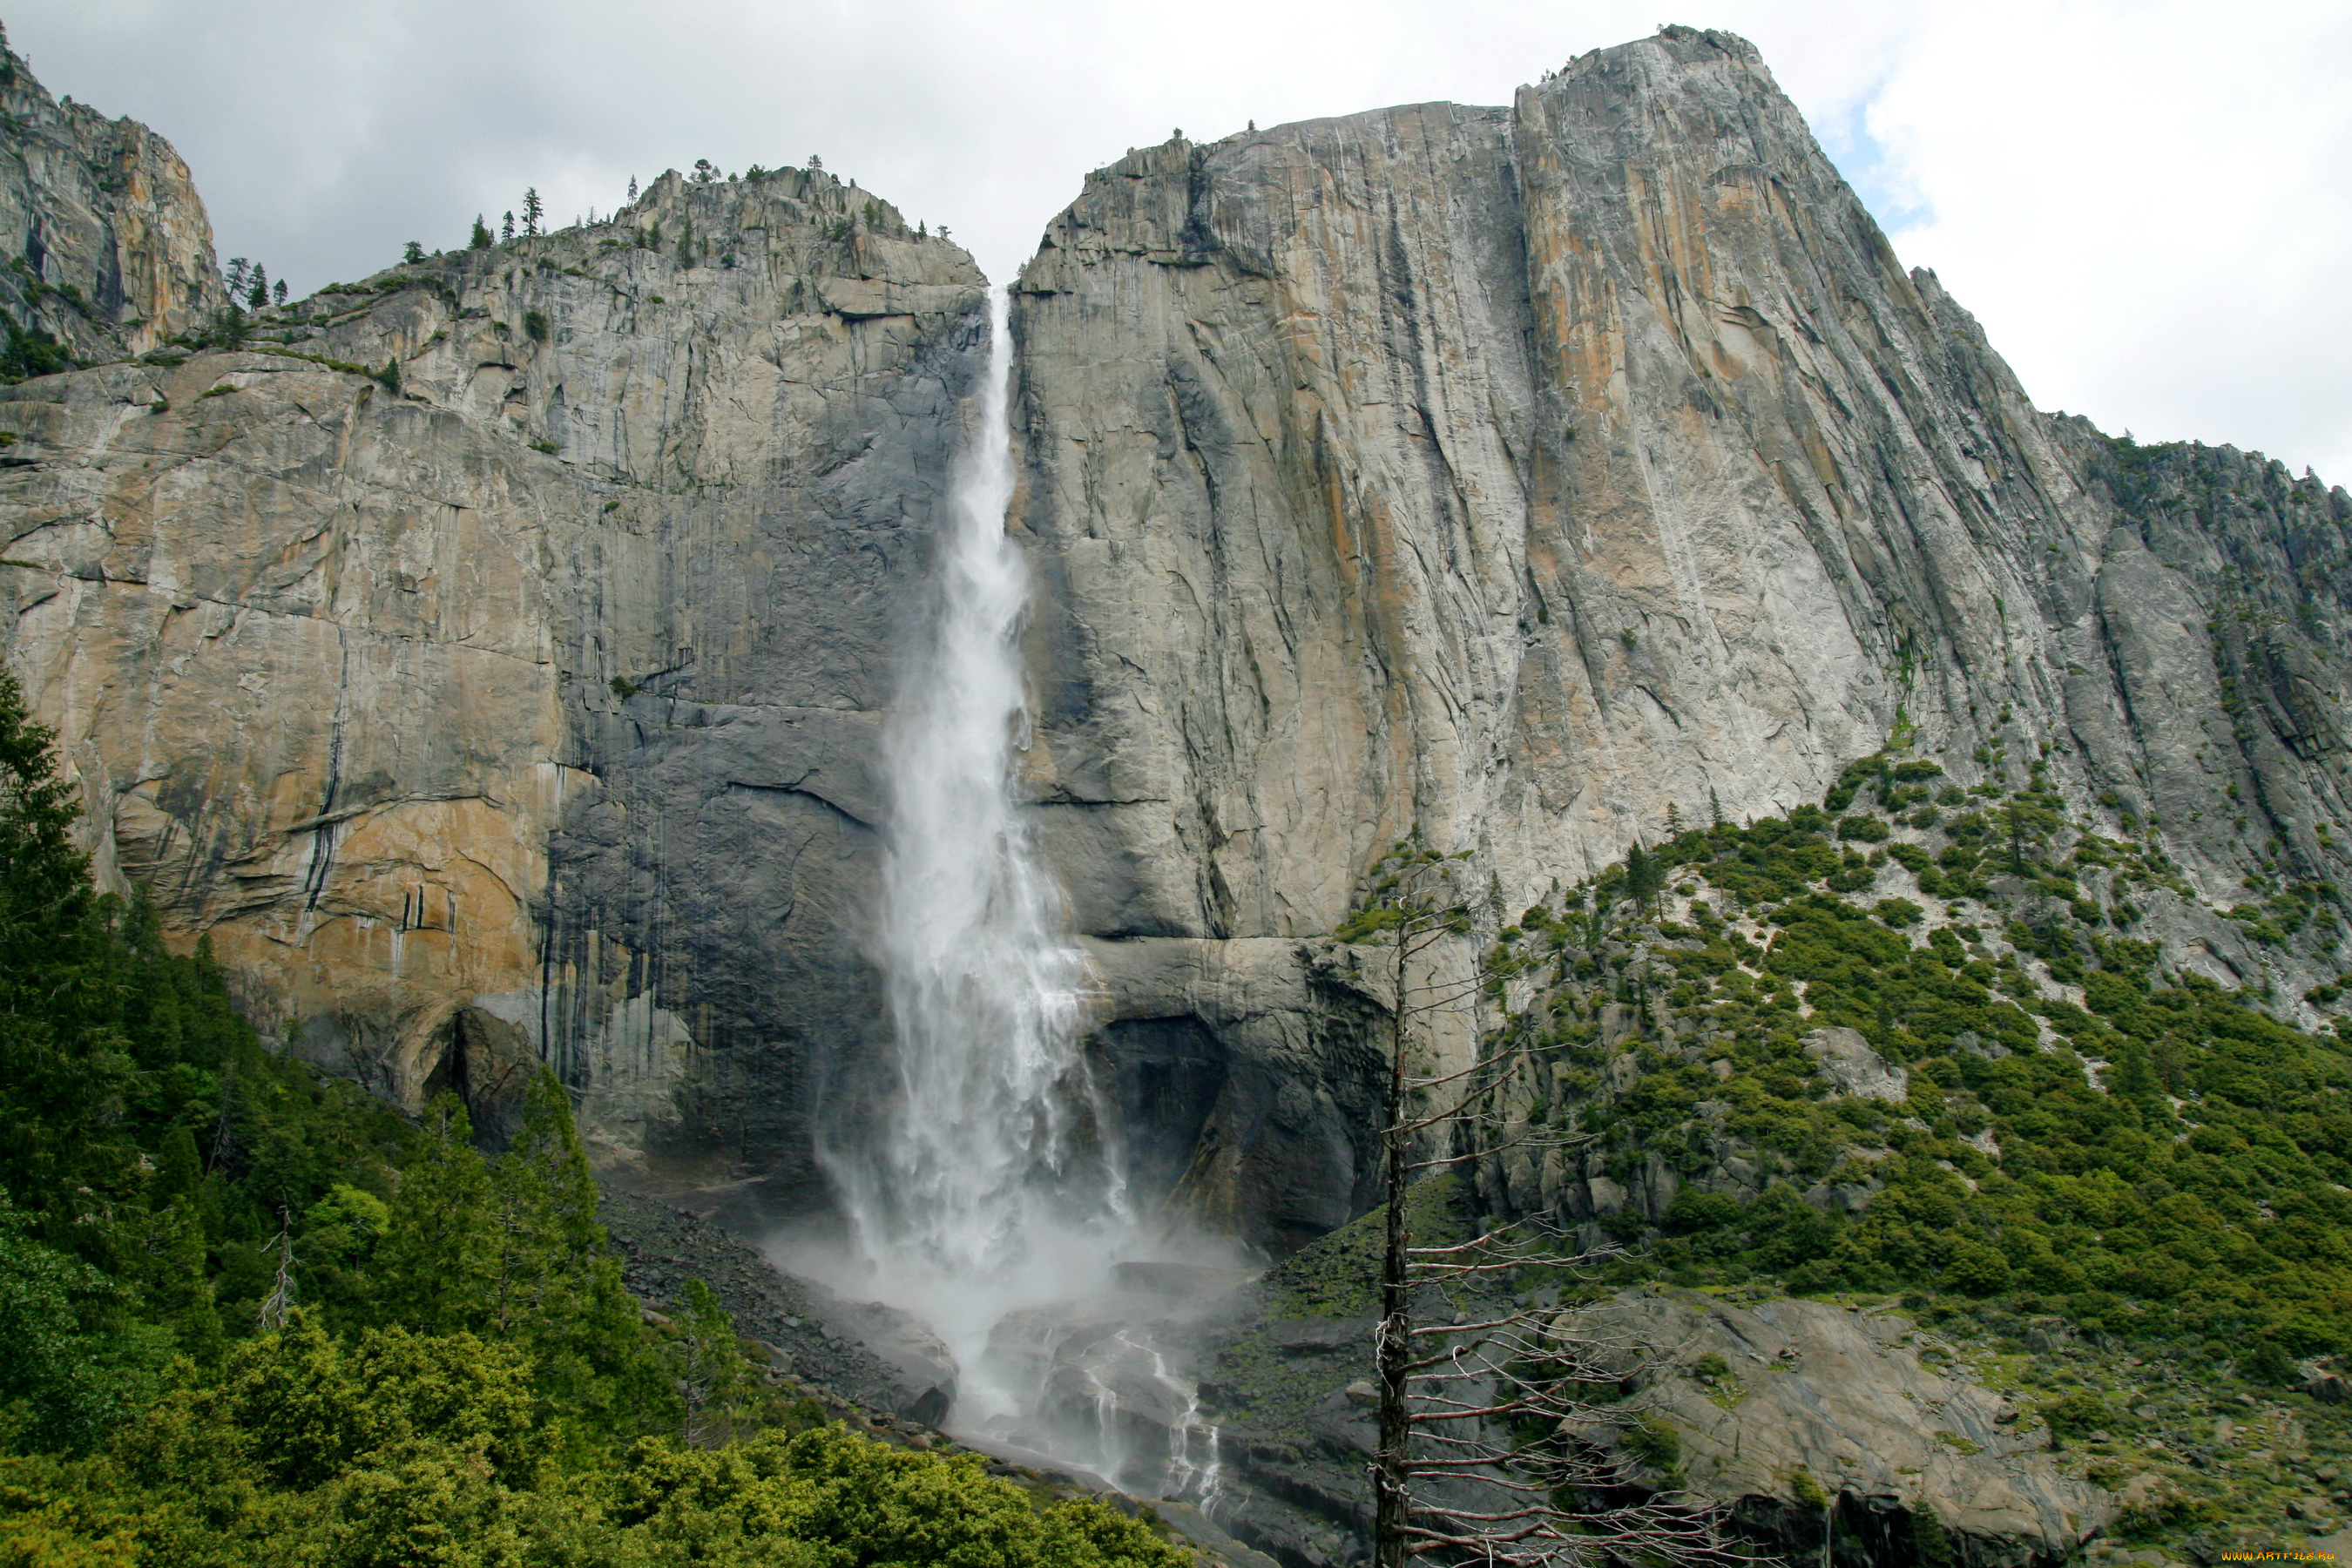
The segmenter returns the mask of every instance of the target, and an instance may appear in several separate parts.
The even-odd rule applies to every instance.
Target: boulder
[[[1789,1298],[1740,1308],[1693,1290],[1623,1292],[1598,1321],[1671,1351],[1684,1369],[1710,1354],[1721,1356],[1730,1372],[1708,1384],[1686,1374],[1664,1378],[1639,1396],[1682,1434],[1684,1471],[1690,1488],[1802,1540],[1799,1516],[1820,1508],[1801,1499],[1791,1479],[1801,1472],[1859,1516],[1931,1507],[1944,1528],[1968,1538],[1968,1562],[2019,1563],[2069,1556],[2115,1516],[2117,1503],[2105,1491],[2061,1474],[2045,1456],[2046,1431],[2020,1429],[2013,1412],[1995,1392],[1923,1364],[1918,1352],[1931,1341],[1903,1317]]]
[[[1811,1031],[1801,1037],[1801,1047],[1838,1094],[1901,1103],[1908,1098],[1907,1072],[1885,1061],[1858,1031],[1844,1027],[1824,1027]]]

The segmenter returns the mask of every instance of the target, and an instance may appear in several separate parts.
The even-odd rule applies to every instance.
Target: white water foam
[[[910,660],[881,747],[890,809],[883,861],[879,952],[898,1046],[896,1093],[878,1139],[827,1160],[848,1216],[863,1290],[922,1319],[956,1355],[961,1375],[956,1421],[966,1427],[1003,1426],[1034,1407],[1034,1376],[1019,1359],[991,1353],[991,1332],[1009,1314],[1095,1293],[1118,1261],[1139,1254],[1139,1229],[1108,1127],[1080,1051],[1087,965],[1069,937],[1061,891],[1037,861],[1030,822],[1014,792],[1018,756],[1031,742],[1019,637],[1028,603],[1026,569],[1003,524],[1015,483],[1008,417],[1011,350],[1007,300],[991,294],[988,361],[974,423],[951,478],[951,519],[939,555],[940,597],[929,637]]]
[[[1016,783],[1031,737],[1020,639],[1027,608],[1027,572],[1004,524],[1015,481],[1008,416],[1012,359],[1007,299],[991,296],[988,358],[974,422],[951,475],[951,519],[940,548],[938,599],[928,636],[909,657],[880,750],[890,809],[884,847],[877,947],[896,1040],[895,1079],[878,1122],[821,1150],[849,1227],[846,1248],[776,1240],[778,1260],[855,1299],[877,1299],[916,1318],[942,1342],[957,1362],[957,1400],[946,1424],[963,1436],[1092,1470],[1127,1489],[1216,1503],[1223,1480],[1221,1436],[1157,1337],[1171,1317],[1196,1313],[1202,1278],[1238,1277],[1239,1249],[1148,1221],[1129,1194],[1113,1117],[1096,1091],[1083,1054],[1089,966],[1069,935],[1064,896],[1040,862]]]

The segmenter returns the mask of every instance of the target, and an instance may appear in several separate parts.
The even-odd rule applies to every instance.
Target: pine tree
[[[126,1404],[135,1403],[142,1379],[125,1376],[123,1339],[91,1323],[121,1297],[120,1288],[91,1265],[43,1244],[33,1234],[34,1216],[16,1208],[0,1189],[0,1406],[10,1413],[10,1447],[82,1449],[94,1444]]]
[[[508,210],[503,216],[500,230],[500,243],[511,242],[517,234],[513,211]]]
[[[250,309],[257,310],[267,308],[268,303],[268,282],[265,268],[257,263],[252,269],[247,300]]]
[[[1640,906],[1648,906],[1664,885],[1664,867],[1646,851],[1637,837],[1630,847],[1625,859],[1626,896]]]
[[[378,1315],[386,1321],[420,1324],[438,1331],[479,1327],[499,1265],[493,1225],[490,1172],[472,1145],[470,1121],[456,1096],[444,1093],[427,1108],[418,1156],[406,1167],[390,1206],[390,1221],[379,1252]]]
[[[490,248],[495,241],[481,215],[478,215],[473,224],[468,248],[478,250]]]
[[[247,285],[250,265],[248,258],[239,257],[230,258],[224,274],[227,290],[232,299],[242,297]]]
[[[273,303],[281,307],[286,301],[289,290],[286,281],[281,278],[273,283],[271,295]]]
[[[527,188],[522,207],[523,230],[527,236],[538,236],[541,231],[540,226],[544,211],[543,205],[534,186]]]
[[[434,1333],[465,1330],[515,1345],[531,1357],[541,1393],[554,1405],[606,1430],[651,1430],[674,1426],[679,1413],[676,1385],[649,1343],[596,1213],[597,1192],[561,1085],[544,1070],[527,1093],[521,1126],[503,1156],[488,1162],[472,1147],[470,1121],[456,1097],[444,1094],[428,1109],[423,1150],[404,1172],[376,1254],[375,1316]]]
[[[675,1387],[648,1345],[596,1211],[597,1191],[571,1114],[568,1096],[551,1072],[542,1070],[527,1092],[521,1127],[492,1173],[493,1203],[499,1232],[498,1262],[491,1288],[495,1310],[486,1330],[526,1343],[537,1360],[541,1388],[561,1405],[592,1413],[598,1424],[612,1428],[667,1422],[676,1410]]]
[[[403,258],[404,264],[415,264],[422,262],[425,258],[420,242],[413,239],[404,243]]]
[[[91,888],[89,862],[74,842],[73,826],[82,814],[70,784],[58,775],[49,731],[33,722],[14,677],[0,671],[0,1186],[39,1206],[56,1194],[73,1207],[96,1210],[130,1157],[118,1119],[106,1109],[130,1081],[132,1066],[121,1028],[120,993],[108,936],[108,908]],[[74,1201],[76,1188],[89,1189],[88,1205]]]
[[[732,1321],[703,1280],[687,1280],[677,1321],[680,1337],[677,1347],[682,1373],[680,1379],[687,1406],[686,1440],[698,1446],[721,1446],[735,1439],[747,1421],[759,1391],[758,1376],[743,1352]]]
[[[637,199],[639,193],[638,184],[633,174],[629,179],[627,189],[627,200],[633,203]]]
[[[2144,1047],[2134,1041],[2117,1048],[2114,1072],[2108,1080],[2113,1093],[2124,1099],[2136,1101],[2157,1101],[2161,1098],[2161,1085]]]
[[[173,1330],[180,1350],[203,1364],[215,1361],[226,1347],[226,1339],[216,1307],[214,1289],[206,1272],[205,1229],[194,1193],[179,1197],[153,1219],[146,1241],[146,1278],[140,1282],[149,1314]]]

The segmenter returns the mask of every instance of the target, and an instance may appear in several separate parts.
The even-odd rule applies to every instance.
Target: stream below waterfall
[[[877,950],[897,1045],[895,1071],[872,1127],[819,1151],[848,1225],[839,1245],[777,1244],[778,1259],[855,1300],[870,1299],[914,1321],[896,1331],[901,1352],[953,1362],[954,1401],[945,1425],[961,1436],[1028,1450],[1092,1472],[1129,1491],[1213,1506],[1221,1479],[1220,1434],[1205,1421],[1174,1330],[1241,1277],[1233,1247],[1167,1231],[1129,1188],[1116,1118],[1087,1071],[1088,963],[1069,932],[1066,897],[1039,859],[1018,771],[1032,734],[1020,636],[1028,608],[1027,566],[1004,525],[1015,482],[1009,416],[1013,355],[1007,294],[991,291],[985,371],[954,468],[928,634],[910,650],[880,752],[890,813],[883,849]]]

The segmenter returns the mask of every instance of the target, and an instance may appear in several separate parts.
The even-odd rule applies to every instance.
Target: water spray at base
[[[1118,1150],[1118,1129],[1089,1077],[1082,1047],[1087,965],[1068,934],[1062,894],[1039,862],[1014,782],[1030,734],[1019,637],[1028,604],[1025,565],[1003,527],[1014,484],[1008,416],[1012,362],[1008,300],[991,294],[988,357],[976,415],[951,479],[950,518],[939,552],[937,606],[928,639],[912,653],[881,749],[890,811],[883,857],[878,952],[898,1049],[889,1101],[872,1134],[823,1153],[850,1226],[846,1258],[793,1250],[791,1262],[848,1294],[876,1298],[920,1320],[953,1353],[959,1375],[953,1426],[1038,1449],[1141,1486],[1153,1472],[1195,1494],[1216,1482],[1216,1434],[1198,1421],[1198,1399],[1148,1340],[1118,1335],[1180,1407],[1166,1454],[1146,1455],[1127,1439],[1112,1384],[1137,1372],[1106,1366],[1090,1396],[1067,1387],[1069,1369],[1058,1363],[1075,1318],[1150,1317],[1154,1301],[1132,1265],[1170,1256],[1135,1211]]]

